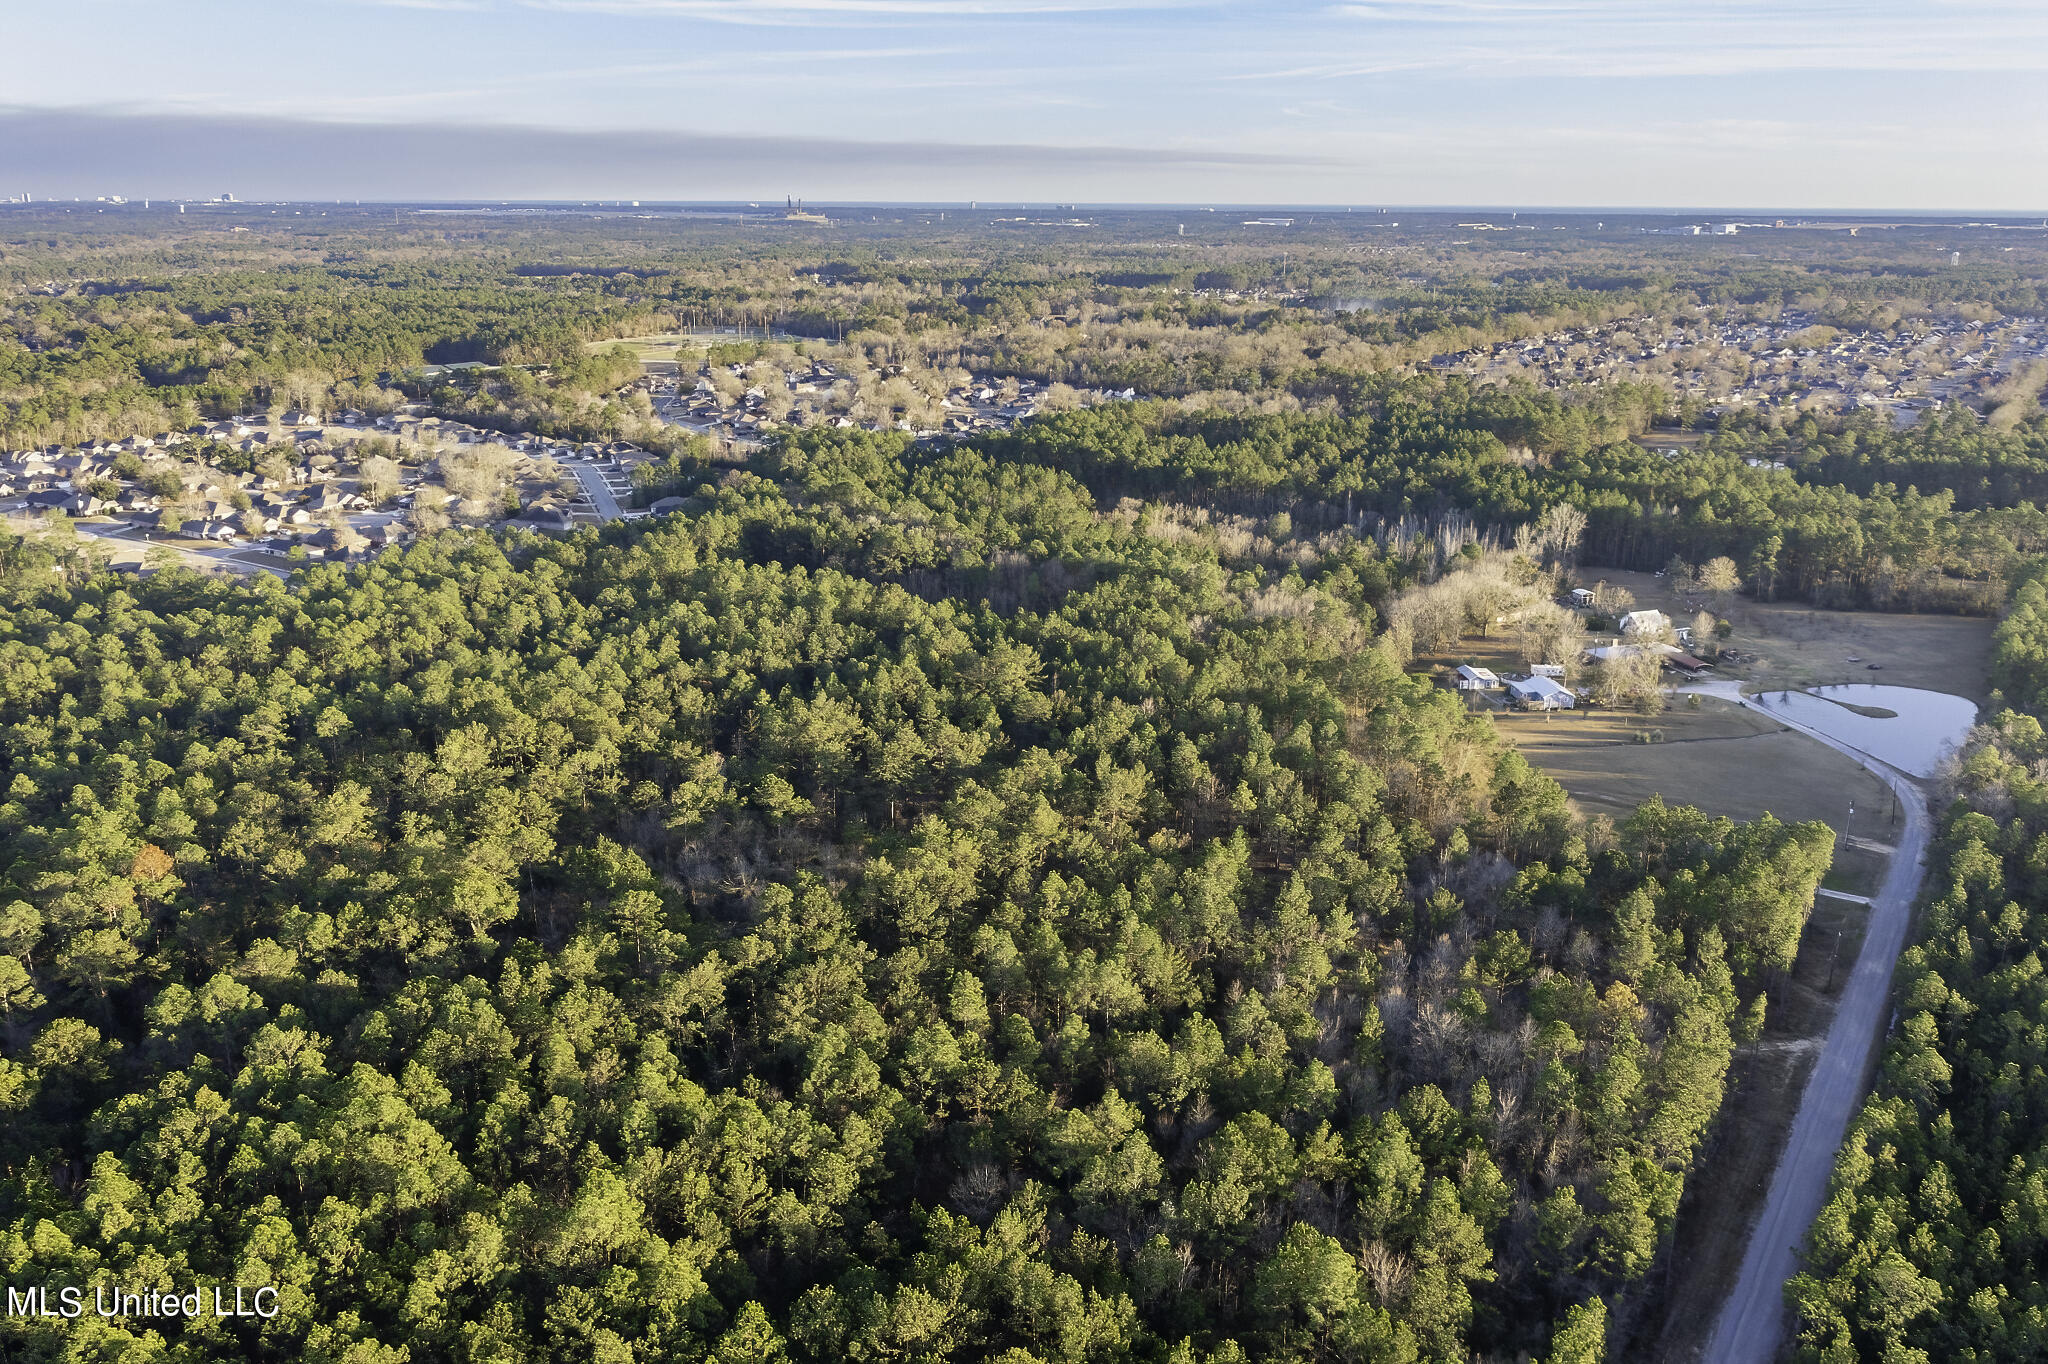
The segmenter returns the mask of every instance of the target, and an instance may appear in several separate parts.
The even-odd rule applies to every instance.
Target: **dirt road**
[[[1737,1284],[1723,1307],[1705,1357],[1709,1364],[1767,1364],[1776,1357],[1786,1325],[1782,1286],[1795,1271],[1798,1249],[1824,1202],[1833,1164],[1850,1119],[1863,1098],[1867,1062],[1885,1024],[1891,978],[1920,888],[1932,824],[1923,794],[1914,781],[1882,762],[1779,716],[1773,717],[1854,758],[1893,789],[1905,814],[1904,828],[1878,894],[1873,899],[1862,945],[1807,1085],[1761,1213],[1751,1233]],[[1735,682],[1718,682],[1693,689],[1747,705]]]

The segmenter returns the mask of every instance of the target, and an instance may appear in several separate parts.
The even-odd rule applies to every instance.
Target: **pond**
[[[1931,777],[1944,756],[1960,746],[1977,717],[1977,707],[1965,698],[1945,693],[1896,686],[1844,684],[1803,691],[1760,693],[1748,699],[1768,714],[1779,714],[1916,776]]]

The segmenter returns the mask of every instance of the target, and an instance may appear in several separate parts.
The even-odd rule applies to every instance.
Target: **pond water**
[[[1748,699],[1766,713],[1782,715],[1914,775],[1931,777],[1944,756],[1959,746],[1977,719],[1977,708],[1970,700],[1950,694],[1895,686],[1846,684],[1801,691],[1760,693]],[[1851,710],[1851,706],[1894,712],[1890,718],[1880,718]]]

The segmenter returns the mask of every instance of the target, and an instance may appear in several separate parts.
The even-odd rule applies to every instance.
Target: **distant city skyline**
[[[317,0],[284,8],[236,0],[166,7],[129,0],[27,0],[0,11],[0,46],[14,55],[0,99],[0,195],[201,197],[230,189],[246,198],[776,200],[793,191],[818,200],[1444,204],[2014,212],[2048,209],[2048,6],[2014,1],[1701,0],[1681,12],[1620,0],[1379,0],[1326,4],[1153,0]]]

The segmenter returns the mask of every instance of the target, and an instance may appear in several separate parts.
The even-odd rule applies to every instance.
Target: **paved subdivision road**
[[[598,469],[580,461],[566,461],[566,465],[586,493],[601,520],[606,521],[619,520],[622,514],[617,498]]]
[[[1912,780],[1886,764],[1763,707],[1761,712],[1851,757],[1890,786],[1904,811],[1905,825],[1879,891],[1872,901],[1863,942],[1807,1085],[1761,1213],[1751,1233],[1736,1286],[1724,1304],[1705,1356],[1709,1364],[1767,1364],[1777,1356],[1787,1319],[1782,1287],[1795,1271],[1798,1251],[1809,1227],[1824,1204],[1834,1161],[1849,1121],[1863,1099],[1867,1062],[1883,1031],[1892,975],[1920,888],[1931,826],[1924,796]],[[1694,689],[1746,705],[1735,682],[1719,682]]]

